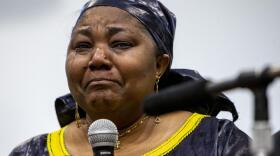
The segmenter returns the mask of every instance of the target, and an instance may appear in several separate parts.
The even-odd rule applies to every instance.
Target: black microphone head
[[[206,101],[208,100],[210,95],[205,91],[205,86],[207,82],[206,80],[199,80],[195,81],[187,82],[168,87],[161,91],[157,93],[149,95],[144,98],[143,105],[143,111],[148,115],[155,116],[175,111],[182,110],[186,110],[195,112],[199,111],[195,110],[189,108],[199,109],[198,104],[202,105]]]
[[[88,130],[88,137],[89,141],[93,148],[104,146],[109,146],[114,147],[118,139],[118,131],[116,126],[112,121],[105,119],[100,119],[95,121],[90,125],[90,126]]]

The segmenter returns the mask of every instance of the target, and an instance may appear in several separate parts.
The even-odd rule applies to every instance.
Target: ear
[[[158,76],[162,76],[163,74],[166,70],[169,64],[170,60],[170,59],[169,55],[165,54],[157,56],[156,65],[156,72],[160,75]]]

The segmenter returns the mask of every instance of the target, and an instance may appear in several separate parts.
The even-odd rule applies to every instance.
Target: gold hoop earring
[[[80,117],[78,107],[79,109],[77,102],[75,104],[75,116],[76,124],[77,128],[80,128],[81,124],[80,121]]]

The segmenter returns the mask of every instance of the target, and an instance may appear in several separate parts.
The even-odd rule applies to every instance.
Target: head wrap
[[[77,21],[77,24],[84,12],[90,8],[97,6],[109,6],[118,8],[127,12],[133,16],[141,22],[149,32],[153,38],[161,54],[168,54],[171,60],[169,66],[170,67],[172,61],[173,55],[173,44],[176,25],[176,19],[175,15],[171,12],[161,3],[157,0],[90,0],[85,4]]]

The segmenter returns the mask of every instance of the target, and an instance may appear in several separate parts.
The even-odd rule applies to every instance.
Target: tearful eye
[[[85,54],[91,51],[92,46],[91,45],[91,44],[84,42],[80,43],[78,43],[75,47],[75,51],[76,53]]]
[[[124,49],[128,49],[134,46],[133,45],[133,44],[129,42],[123,41],[116,41],[111,44],[111,48],[121,49],[126,50]]]

